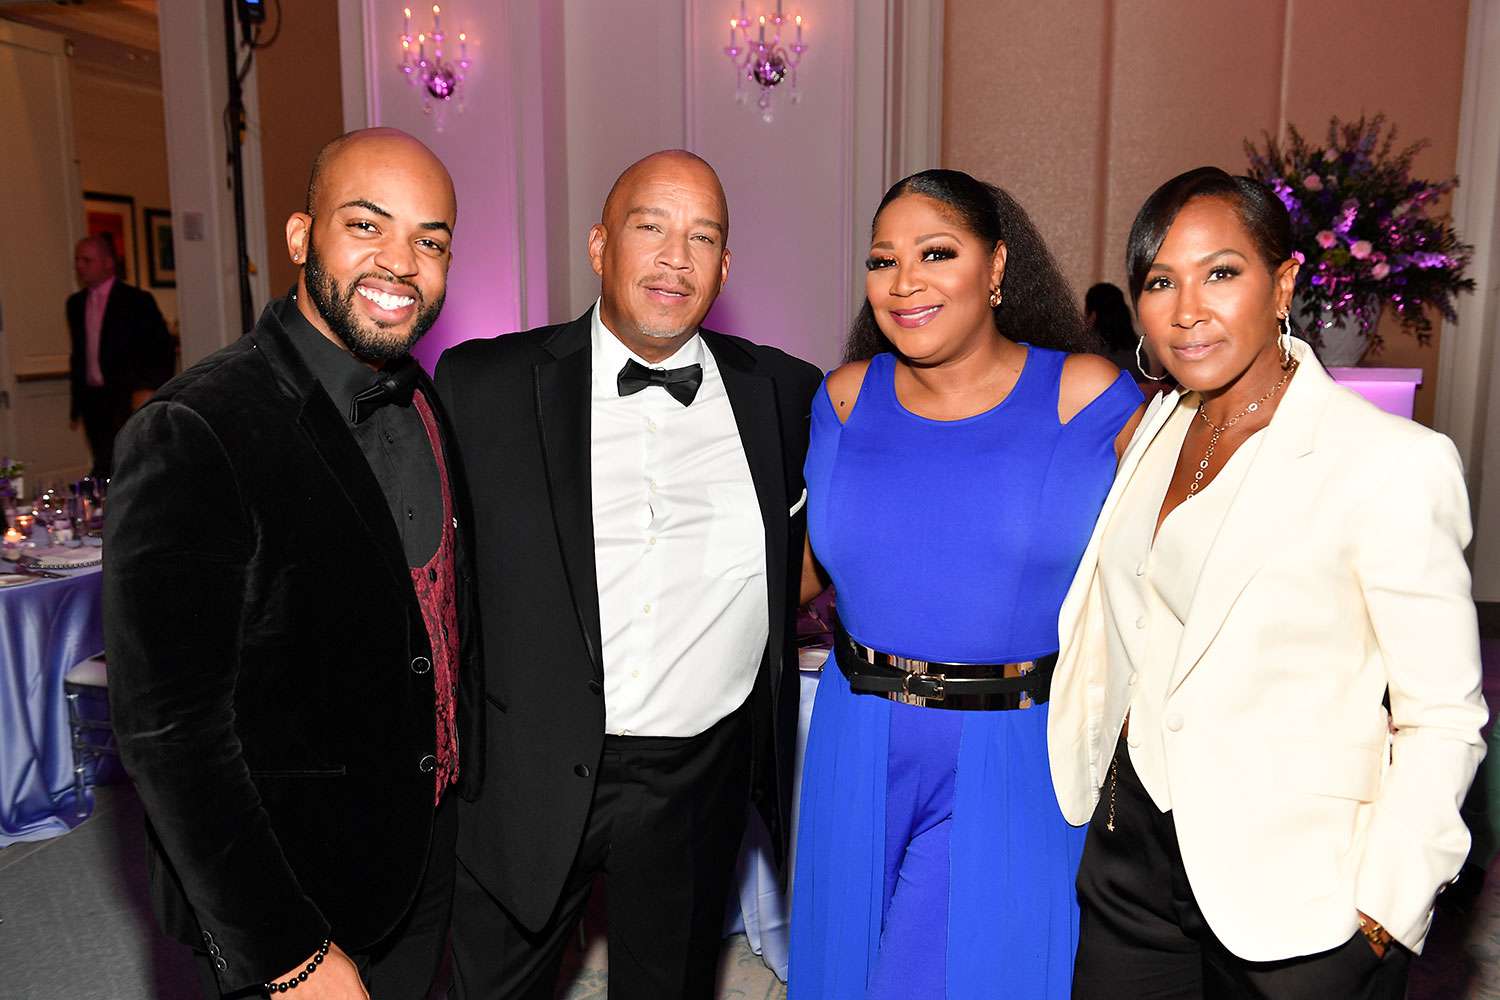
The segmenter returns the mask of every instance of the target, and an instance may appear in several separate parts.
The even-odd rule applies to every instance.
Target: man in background
[[[171,376],[175,365],[175,345],[152,294],[118,279],[115,250],[109,238],[96,235],[79,240],[75,253],[75,270],[82,289],[67,298],[66,310],[71,339],[71,422],[75,429],[81,420],[92,455],[92,475],[100,479],[112,475],[114,439],[128,416]]]

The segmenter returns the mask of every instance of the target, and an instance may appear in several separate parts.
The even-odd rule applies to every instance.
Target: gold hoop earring
[[[1138,370],[1143,377],[1153,381],[1165,381],[1167,376],[1154,376],[1149,373],[1142,357],[1142,348],[1144,341],[1144,337],[1142,336],[1138,339],[1138,343],[1135,352]]]
[[[999,287],[992,289],[989,298],[989,303],[992,308],[998,308],[1002,301],[1002,296]]]

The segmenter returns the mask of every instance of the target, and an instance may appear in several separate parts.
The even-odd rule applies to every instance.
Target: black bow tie
[[[690,405],[702,383],[702,364],[694,364],[672,370],[651,369],[630,358],[617,376],[618,394],[623,397],[633,394],[653,385],[660,386],[684,406]]]
[[[403,406],[410,405],[418,380],[419,365],[408,357],[395,368],[381,371],[371,385],[354,396],[350,406],[350,420],[356,425],[361,423],[382,406],[393,403]]]

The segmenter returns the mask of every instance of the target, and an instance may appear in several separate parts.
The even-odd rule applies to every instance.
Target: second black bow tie
[[[690,405],[702,383],[702,365],[696,364],[669,370],[649,368],[630,358],[617,376],[617,389],[620,396],[628,396],[654,385],[664,388],[672,397],[685,406]]]
[[[392,403],[402,406],[409,406],[418,381],[419,364],[407,356],[391,368],[380,371],[372,384],[352,398],[350,409],[350,421],[356,424],[361,423],[380,407]]]

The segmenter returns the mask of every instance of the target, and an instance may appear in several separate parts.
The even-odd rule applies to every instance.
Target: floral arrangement
[[[1412,159],[1429,144],[1424,140],[1395,151],[1396,129],[1378,115],[1352,122],[1330,121],[1325,144],[1313,144],[1291,125],[1284,145],[1263,132],[1265,151],[1245,141],[1251,177],[1274,189],[1291,214],[1296,259],[1302,264],[1296,288],[1302,317],[1315,342],[1322,329],[1355,320],[1374,351],[1381,343],[1376,324],[1386,304],[1398,315],[1402,328],[1424,345],[1431,341],[1432,321],[1428,307],[1455,321],[1454,297],[1475,287],[1473,279],[1464,276],[1474,248],[1462,242],[1449,221],[1425,214],[1436,200],[1456,188],[1457,177],[1435,182],[1411,178]]]
[[[0,459],[0,499],[17,499],[16,487],[12,484],[24,474],[24,464],[19,461],[14,461],[7,456]]]

